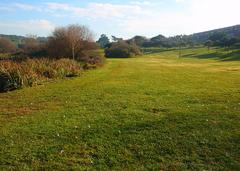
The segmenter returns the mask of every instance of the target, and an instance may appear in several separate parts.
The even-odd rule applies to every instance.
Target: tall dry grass
[[[31,86],[43,80],[57,78],[71,77],[79,75],[82,69],[79,63],[75,61],[68,59],[50,60],[52,59],[41,58],[43,59],[29,59],[22,61],[18,62],[20,61],[6,60],[0,61],[0,91],[5,92],[3,91],[8,91],[20,88],[24,86]]]

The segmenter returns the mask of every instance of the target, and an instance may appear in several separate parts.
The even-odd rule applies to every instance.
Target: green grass
[[[0,53],[0,60],[10,58],[11,56],[11,54],[5,53]]]
[[[183,51],[184,58],[177,59],[178,51],[168,51],[146,55],[138,58],[122,59],[109,59],[104,67],[96,70],[88,71],[77,78],[54,81],[38,86],[7,93],[0,94],[0,170],[119,170],[240,170],[240,164],[240,61],[224,62],[217,56],[212,59],[198,59],[197,55],[207,54],[207,49],[188,49]]]

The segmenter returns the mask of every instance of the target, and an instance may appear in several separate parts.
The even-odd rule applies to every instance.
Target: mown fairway
[[[31,88],[26,88],[12,92],[0,94],[0,169],[27,170],[84,170],[88,169],[107,170],[234,170],[240,170],[240,61],[219,61],[222,59],[203,59],[189,58],[197,54],[199,58],[203,49],[185,51],[183,55],[188,58],[176,59],[178,52],[158,52],[137,58],[125,59],[109,59],[106,65],[102,68],[84,73],[81,77],[50,82]],[[210,56],[202,54],[202,57],[218,57],[212,52]]]

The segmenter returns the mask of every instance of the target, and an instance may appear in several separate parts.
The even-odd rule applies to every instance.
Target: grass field
[[[120,59],[109,59],[103,68],[86,72],[77,78],[53,81],[34,87],[7,93],[0,94],[0,170],[105,170],[240,170],[240,60],[239,51],[226,52],[221,49],[212,49],[209,53],[205,48],[183,50],[181,59],[177,59],[178,51],[164,51],[160,52],[156,50],[138,58]]]

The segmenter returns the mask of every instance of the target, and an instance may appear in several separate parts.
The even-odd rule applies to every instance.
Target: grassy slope
[[[169,170],[240,170],[240,123],[240,62],[220,62],[216,60],[201,60],[194,58],[176,59],[177,53],[171,51],[153,54],[138,58],[126,59],[110,59],[105,67],[84,73],[81,77],[73,79],[55,81],[44,85],[3,94],[0,94],[0,169],[52,169],[71,169],[132,170],[158,169]],[[205,53],[202,48],[195,50],[185,50],[183,55],[190,57],[194,54],[201,55]]]

